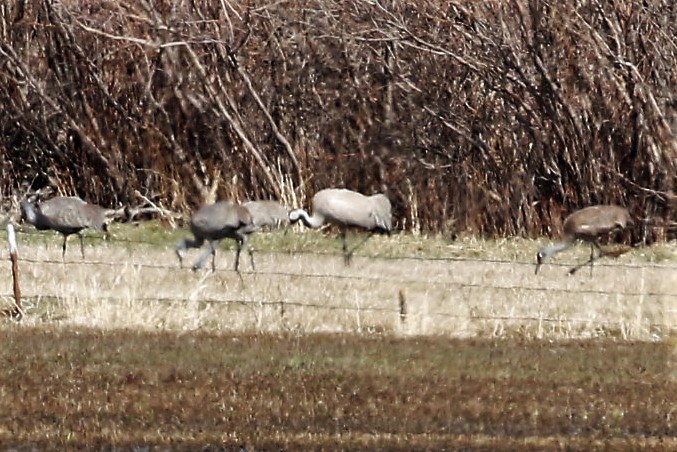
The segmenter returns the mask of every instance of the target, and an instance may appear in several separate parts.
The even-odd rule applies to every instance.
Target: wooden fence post
[[[406,298],[405,294],[404,289],[400,289],[398,294],[399,296],[399,303],[400,319],[401,323],[405,323],[406,322],[407,314],[407,309]]]
[[[23,316],[23,312],[21,304],[21,293],[19,281],[18,250],[13,223],[9,222],[7,226],[7,238],[9,246],[10,259],[12,264],[12,272],[13,284],[14,300],[15,306],[11,309],[7,309],[3,311],[4,315],[20,320]]]

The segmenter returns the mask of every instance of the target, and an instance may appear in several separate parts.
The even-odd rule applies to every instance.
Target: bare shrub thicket
[[[138,202],[134,191],[173,210],[183,211],[209,199],[275,197],[302,204],[320,187],[344,186],[365,192],[385,191],[394,203],[397,225],[402,229],[500,235],[536,235],[558,229],[563,214],[590,203],[614,202],[628,205],[640,221],[633,240],[660,240],[675,236],[675,189],[677,174],[677,6],[672,0],[573,1],[521,0],[489,2],[294,0],[281,2],[213,0],[174,1],[18,0],[0,5],[0,151],[2,155],[2,193],[12,193],[26,180],[37,186],[47,184],[107,205]]]

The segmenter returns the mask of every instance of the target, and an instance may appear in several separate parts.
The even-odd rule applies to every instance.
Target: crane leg
[[[239,270],[239,260],[242,248],[244,246],[242,241],[240,239],[236,239],[236,253],[235,266],[235,270],[239,278],[241,283],[244,288],[244,280],[240,271]]]
[[[66,244],[68,235],[64,235],[64,238],[62,246],[62,260],[65,260]]]
[[[249,254],[251,267],[255,272],[255,265],[254,261],[253,252],[248,244],[248,236],[244,234],[234,239],[236,240],[236,256],[235,269],[239,274],[239,260],[242,249],[246,249],[247,253]]]
[[[211,244],[210,245],[212,260],[211,264],[212,272],[215,272],[215,262],[216,250],[218,242],[217,241],[213,241],[209,243]]]
[[[599,258],[603,256],[603,251],[599,245],[595,242],[591,242],[591,251],[590,258],[586,261],[572,268],[569,272],[570,275],[574,274],[578,270],[590,263],[590,277],[592,277],[593,265],[594,261]],[[600,252],[598,256],[594,256],[594,248],[597,248]]]
[[[342,245],[342,250],[344,258],[344,264],[345,266],[349,266],[351,262],[351,255],[348,251],[347,241],[346,236],[346,231],[342,229],[340,235],[340,237]]]
[[[358,243],[350,250],[349,250],[347,255],[348,257],[348,262],[350,262],[352,258],[353,253],[360,247],[370,239],[374,234],[374,232],[370,232],[363,240]],[[346,250],[344,246],[344,254]]]
[[[242,247],[242,242],[238,239],[236,239],[236,251],[235,266],[235,270],[238,274],[239,272],[239,260]]]
[[[202,268],[205,262],[211,254],[212,258],[212,271],[215,271],[215,257],[216,249],[218,246],[218,241],[216,240],[214,241],[209,241],[208,245],[201,253],[196,261],[193,265],[192,270],[195,271]]]
[[[592,279],[592,271],[593,261],[597,259],[601,258],[605,256],[605,253],[597,241],[593,241],[591,245],[591,260],[590,264],[591,264],[590,276]],[[593,258],[594,248],[598,248],[596,249],[600,252],[599,253],[596,258]]]

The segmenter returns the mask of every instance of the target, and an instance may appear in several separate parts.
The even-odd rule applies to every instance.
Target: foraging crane
[[[211,253],[212,259],[212,271],[215,271],[215,256],[219,241],[224,238],[234,239],[236,243],[236,250],[235,271],[239,272],[239,259],[242,248],[246,248],[249,253],[252,267],[254,269],[253,253],[247,247],[247,236],[259,228],[253,223],[252,214],[244,206],[228,201],[222,201],[202,206],[191,218],[190,228],[195,238],[192,240],[187,238],[180,241],[175,250],[181,265],[185,256],[187,248],[200,248],[206,240],[210,242],[208,246],[204,249],[192,267],[194,271],[200,269]]]
[[[340,236],[342,243],[345,266],[350,264],[352,255],[357,248],[363,244],[375,233],[384,233],[389,234],[392,228],[391,202],[383,193],[369,196],[345,189],[325,189],[316,193],[312,200],[312,217],[303,209],[292,210],[289,214],[290,221],[294,223],[300,220],[308,227],[316,229],[327,223],[336,224],[341,230]],[[365,229],[371,233],[363,240],[348,251],[346,239],[346,232],[348,228]]]
[[[633,223],[631,216],[626,208],[614,205],[596,205],[581,209],[573,213],[566,218],[563,225],[563,234],[562,241],[554,245],[541,248],[537,255],[537,262],[535,273],[538,273],[541,264],[553,255],[569,248],[578,240],[589,243],[591,248],[591,252],[589,260],[572,268],[568,274],[572,274],[589,263],[592,274],[593,261],[607,254],[600,246],[598,242],[600,237],[616,230],[622,230]],[[595,257],[593,252],[596,247],[599,251],[599,255]]]
[[[269,228],[278,228],[286,225],[289,221],[289,210],[278,202],[273,200],[259,200],[255,201],[248,201],[242,204],[250,212],[254,225],[258,228],[268,227]]]
[[[77,197],[70,197],[58,196],[45,201],[36,201],[33,197],[20,203],[22,221],[27,221],[39,230],[53,230],[61,233],[64,237],[62,248],[62,258],[65,258],[66,246],[68,236],[74,234],[79,237],[82,257],[84,260],[84,251],[83,238],[80,232],[86,228],[91,228],[104,233],[108,233],[108,226],[116,212],[116,211],[88,203]]]

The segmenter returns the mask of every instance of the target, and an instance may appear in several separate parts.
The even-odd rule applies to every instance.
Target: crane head
[[[288,215],[289,221],[293,224],[297,222],[301,219],[300,210],[302,209],[295,209],[291,211],[290,211]]]

